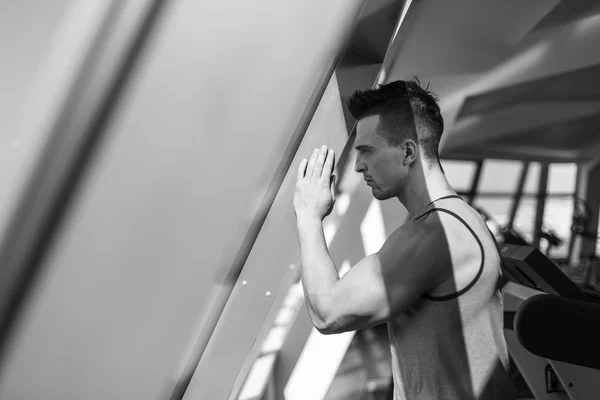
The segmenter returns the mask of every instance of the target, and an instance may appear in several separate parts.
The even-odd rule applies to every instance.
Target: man
[[[368,328],[387,322],[391,346],[392,373],[394,384],[394,399],[515,399],[514,389],[507,373],[508,355],[503,333],[503,304],[499,288],[501,279],[500,259],[495,242],[480,215],[460,198],[448,183],[439,161],[438,149],[443,127],[443,120],[435,98],[416,81],[397,81],[374,89],[355,93],[349,102],[349,110],[357,120],[355,147],[357,151],[355,170],[363,175],[375,198],[381,200],[397,197],[410,214],[410,220],[393,232],[376,254],[369,255],[358,263],[340,279],[328,252],[321,222],[331,211],[334,203],[334,152],[324,146],[300,163],[294,200],[301,250],[302,278],[307,307],[314,326],[324,335]]]

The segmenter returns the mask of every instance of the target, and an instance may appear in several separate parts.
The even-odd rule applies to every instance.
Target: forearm
[[[324,325],[327,321],[327,305],[328,297],[333,287],[339,278],[337,270],[329,254],[323,230],[322,222],[318,219],[302,218],[298,218],[298,228],[301,252],[302,281],[309,312],[314,323]]]

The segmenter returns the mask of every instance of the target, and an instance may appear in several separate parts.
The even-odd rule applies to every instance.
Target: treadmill
[[[551,261],[535,247],[516,245],[502,245],[500,250],[504,280],[503,291],[505,314],[505,336],[510,355],[536,399],[570,399],[575,400],[600,399],[600,304],[594,302]]]

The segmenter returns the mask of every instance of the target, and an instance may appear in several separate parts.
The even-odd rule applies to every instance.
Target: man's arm
[[[365,328],[385,322],[389,317],[404,312],[414,304],[421,295],[443,282],[448,276],[447,265],[436,258],[435,246],[446,242],[442,225],[434,219],[417,224],[407,224],[392,234],[379,252],[362,260],[340,279],[328,251],[323,233],[322,220],[330,212],[333,205],[333,182],[331,178],[335,155],[324,146],[314,151],[309,161],[303,160],[299,167],[294,203],[297,219],[301,250],[302,278],[308,310],[314,325],[321,333],[334,333]]]
[[[440,224],[432,221],[421,224],[411,224],[401,227],[390,236],[379,252],[368,256],[359,262],[339,280],[333,263],[327,251],[322,232],[315,224],[308,224],[301,228],[299,222],[299,230],[301,237],[302,265],[302,277],[307,303],[313,324],[321,333],[329,334],[368,328],[386,322],[389,318],[406,312],[422,295],[446,280],[451,272],[444,263],[439,262],[438,255],[433,249],[445,238]]]
[[[324,314],[322,310],[320,301],[324,293],[328,293],[339,278],[336,268],[329,255],[323,231],[322,222],[323,218],[331,212],[335,200],[334,195],[334,185],[335,181],[332,177],[334,162],[334,152],[323,146],[319,149],[315,149],[309,160],[303,159],[299,166],[298,175],[294,197],[294,209],[296,214],[300,241],[303,286],[309,314],[314,325],[319,329],[325,326]]]
[[[324,330],[327,326],[325,305],[323,301],[333,288],[339,279],[338,272],[329,254],[326,243],[323,230],[322,221],[315,218],[298,219],[298,228],[301,252],[302,280],[308,311],[314,326],[320,331]]]

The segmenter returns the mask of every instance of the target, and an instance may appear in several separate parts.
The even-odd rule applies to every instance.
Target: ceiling
[[[600,2],[593,0],[532,0],[525,2],[517,0],[456,0],[444,2],[429,0],[397,1],[390,0],[372,0],[366,6],[347,54],[353,53],[359,67],[382,68],[384,82],[419,77],[421,82],[430,82],[432,90],[438,94],[446,126],[441,148],[442,157],[475,159],[486,158],[524,159],[553,162],[584,162],[595,160],[600,152],[600,74]],[[408,7],[406,16],[396,31],[396,22],[404,5]],[[389,37],[395,33],[388,50]]]

